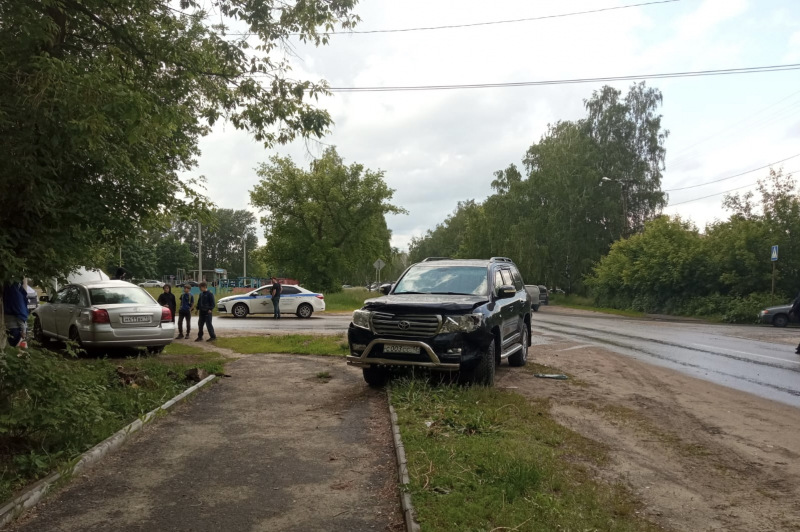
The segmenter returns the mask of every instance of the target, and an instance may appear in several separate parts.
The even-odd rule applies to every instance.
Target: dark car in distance
[[[394,284],[381,287],[384,296],[366,301],[363,308],[354,312],[348,332],[350,352],[346,363],[362,368],[365,381],[372,386],[383,386],[389,379],[394,368],[414,366],[442,372],[458,372],[461,382],[493,385],[496,365],[506,358],[512,366],[525,366],[530,343],[531,301],[518,270],[509,258],[496,257],[488,260],[470,260],[434,258],[410,266]]]

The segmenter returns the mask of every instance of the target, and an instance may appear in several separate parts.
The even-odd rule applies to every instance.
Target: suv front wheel
[[[496,359],[496,344],[493,340],[487,348],[481,351],[477,361],[471,369],[460,369],[460,381],[465,384],[474,384],[479,385],[492,386],[494,382]]]
[[[363,368],[363,378],[370,387],[379,388],[385,386],[389,380],[390,376],[390,372],[387,368],[379,366],[372,366]]]

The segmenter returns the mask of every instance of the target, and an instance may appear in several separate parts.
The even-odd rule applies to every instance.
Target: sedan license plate
[[[384,345],[383,349],[385,354],[386,353],[411,354],[420,354],[420,348],[415,346],[399,345]]]
[[[151,316],[122,316],[122,323],[151,323]]]

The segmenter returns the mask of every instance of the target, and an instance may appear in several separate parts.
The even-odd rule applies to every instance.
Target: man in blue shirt
[[[21,341],[25,339],[27,331],[28,310],[27,303],[27,280],[22,283],[16,282],[3,284],[3,305],[5,325],[8,332],[9,343],[11,347],[16,347]]]
[[[216,337],[212,323],[213,310],[215,306],[215,300],[213,294],[207,290],[207,283],[204,281],[199,284],[201,292],[198,298],[197,306],[199,317],[198,321],[199,331],[198,337],[195,341],[203,341],[203,327],[206,326],[210,335],[209,342],[215,341]]]

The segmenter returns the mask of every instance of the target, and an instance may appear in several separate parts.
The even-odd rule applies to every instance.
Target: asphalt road
[[[567,337],[584,345],[599,346],[650,363],[669,368],[702,379],[767,398],[800,407],[800,355],[796,355],[794,342],[800,341],[800,329],[780,329],[769,326],[742,326],[695,323],[668,323],[649,320],[626,319],[621,317],[591,313],[575,313],[550,307],[534,314],[533,328],[541,333]],[[581,345],[569,348],[570,356],[579,356]],[[528,359],[535,359],[535,344]]]

